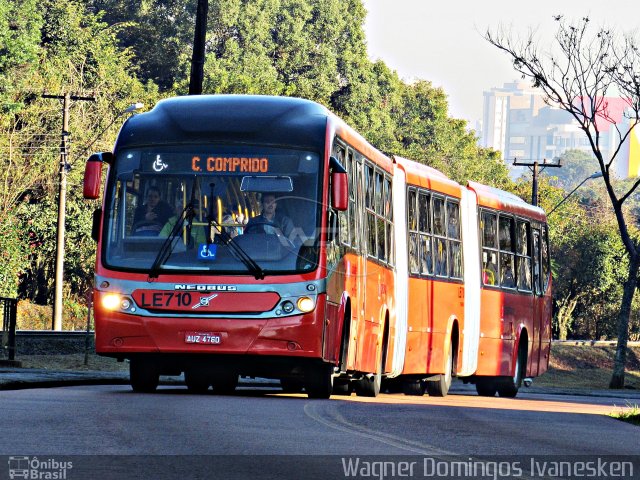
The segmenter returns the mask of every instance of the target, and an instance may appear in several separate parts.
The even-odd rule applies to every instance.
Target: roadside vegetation
[[[534,379],[534,386],[574,389],[591,389],[602,390],[608,388],[613,362],[613,355],[616,347],[615,342],[603,345],[599,344],[592,346],[590,342],[575,341],[577,342],[555,343],[552,346],[549,370],[541,376]],[[640,346],[628,347],[628,361],[625,387],[629,389],[640,390]]]
[[[610,414],[610,416],[619,420],[635,425],[640,426],[640,407],[636,404],[628,404],[624,410],[618,411]]]

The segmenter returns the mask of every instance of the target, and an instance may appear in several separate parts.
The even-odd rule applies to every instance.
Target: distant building
[[[561,155],[568,150],[578,149],[592,154],[588,138],[578,127],[577,122],[568,112],[546,104],[541,90],[531,87],[527,82],[515,82],[484,92],[484,101],[481,146],[501,151],[504,161],[511,165],[514,159],[526,161],[539,161],[550,160]],[[597,123],[601,134],[600,145],[606,159],[609,155],[618,144],[618,137],[613,123],[602,117]],[[627,105],[623,98],[606,98],[609,118],[619,124],[624,123],[623,113]],[[624,177],[624,172],[631,174],[632,167],[628,157],[640,148],[634,145],[622,149],[620,161],[629,165],[615,169]]]

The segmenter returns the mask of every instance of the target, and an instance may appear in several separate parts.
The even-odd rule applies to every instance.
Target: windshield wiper
[[[207,239],[208,245],[213,244],[214,228],[215,227],[224,244],[231,249],[233,254],[244,264],[257,281],[265,278],[265,274],[264,271],[247,252],[238,245],[228,233],[215,219],[213,210],[214,200],[214,191],[215,183],[210,183],[211,195],[211,202],[208,214],[208,224]]]
[[[179,234],[186,219],[188,219],[187,230],[187,238],[190,238],[191,225],[195,214],[193,200],[191,200],[184,208],[168,236],[163,243],[153,263],[149,272],[149,278],[157,278],[159,274],[160,268],[166,261],[170,255],[173,248],[174,241]]]

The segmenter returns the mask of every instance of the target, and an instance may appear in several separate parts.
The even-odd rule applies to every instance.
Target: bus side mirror
[[[102,181],[102,164],[105,162],[110,163],[114,156],[109,152],[104,153],[98,153],[90,156],[85,167],[83,186],[83,195],[85,199],[97,199],[99,196],[100,188]]]
[[[346,172],[341,172],[333,171],[331,174],[331,189],[332,195],[331,202],[332,208],[338,211],[346,211],[348,207],[349,194],[348,191],[348,178]]]

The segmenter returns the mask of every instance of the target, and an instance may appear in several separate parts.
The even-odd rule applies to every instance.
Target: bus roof
[[[337,136],[347,143],[358,152],[390,173],[393,167],[393,161],[387,156],[374,147],[355,130],[347,124],[339,117],[332,113],[329,118],[329,128],[333,130]]]
[[[394,162],[404,170],[407,176],[406,180],[408,184],[424,187],[434,191],[452,195],[459,198],[461,195],[460,191],[463,187],[440,171],[432,167],[410,160],[397,156],[393,156]]]
[[[263,144],[275,146],[285,146],[294,145],[300,148],[316,149],[324,144],[327,121],[330,112],[324,107],[309,100],[287,97],[248,95],[195,95],[169,98],[158,102],[151,111],[133,116],[123,125],[116,144],[116,151],[123,148],[159,145],[194,143],[218,143]]]
[[[476,193],[478,201],[478,205],[499,210],[507,211],[513,213],[521,215],[542,221],[546,221],[546,216],[544,211],[540,208],[532,205],[526,202],[519,197],[511,193],[472,181],[468,181],[467,187]]]

